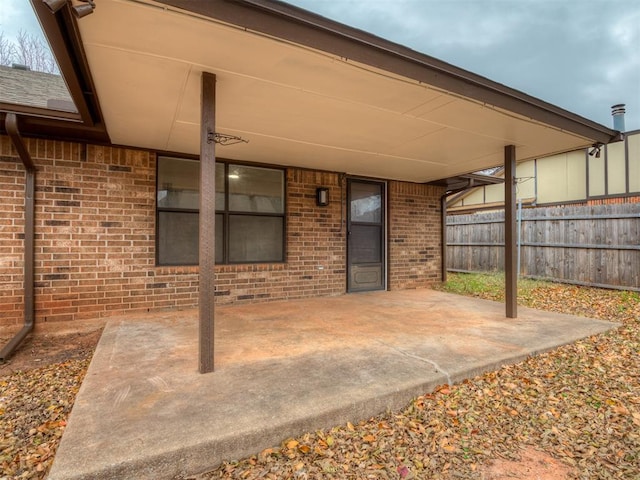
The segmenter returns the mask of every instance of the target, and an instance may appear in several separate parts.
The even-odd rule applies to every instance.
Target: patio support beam
[[[444,284],[447,280],[447,257],[448,253],[447,248],[447,234],[446,236],[447,228],[446,224],[447,214],[447,192],[441,196],[441,280]]]
[[[517,251],[515,243],[517,234],[516,227],[516,157],[514,145],[507,145],[504,150],[505,176],[505,272],[505,291],[506,313],[506,318],[517,318]]]
[[[213,372],[214,368],[214,308],[215,286],[215,143],[212,137],[215,131],[216,75],[204,71],[202,75],[201,106],[200,176],[199,223],[199,373]]]

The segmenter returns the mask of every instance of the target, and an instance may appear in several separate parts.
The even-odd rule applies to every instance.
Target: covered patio
[[[502,304],[424,289],[366,293],[261,304],[218,307],[216,318],[216,372],[200,376],[193,351],[198,347],[197,309],[115,318],[108,322],[80,391],[49,478],[55,480],[110,478],[166,479],[207,471],[225,460],[237,459],[276,445],[291,436],[373,416],[388,409],[400,408],[414,397],[447,383],[453,383],[614,327],[615,323],[521,308],[517,319],[505,319]]]
[[[38,250],[40,265],[52,264],[52,272],[35,271],[52,282],[70,280],[66,309],[73,318],[89,315],[88,304],[101,316],[114,314],[111,308],[156,312],[110,319],[78,396],[49,478],[55,480],[102,478],[168,479],[209,469],[222,461],[248,455],[302,432],[360,419],[404,404],[414,396],[612,327],[611,323],[516,308],[515,243],[515,162],[616,140],[618,132],[440,60],[283,3],[270,0],[106,0],[90,4],[92,15],[75,18],[80,1],[30,0],[59,63],[77,111],[69,114],[0,103],[0,119],[27,171],[41,170],[25,184],[25,198],[32,198],[28,185],[54,185],[71,219],[55,210],[51,225],[37,225],[33,201],[25,211],[24,295],[26,336],[39,313],[34,306],[34,240],[68,240],[84,267],[68,273],[80,261],[58,264]],[[443,201],[445,192],[472,184],[472,173],[500,164],[506,168],[506,317],[504,305],[415,288],[441,281]],[[278,189],[279,255],[250,263],[217,256],[216,244],[230,250],[232,220],[265,214],[248,208],[231,209],[231,166],[277,170],[283,181]],[[161,192],[187,192],[198,204],[169,208],[199,216],[195,262],[162,262],[157,252],[166,231],[159,227]],[[352,241],[349,181],[376,184],[381,193],[368,195],[383,220],[374,220],[376,242],[372,248]],[[347,287],[354,252],[373,251],[380,268],[379,291],[291,301],[305,284],[329,296],[355,291]],[[24,135],[52,143],[52,151],[65,151],[54,139],[76,142],[74,158],[34,165]],[[159,158],[198,162],[199,173],[183,183],[161,182]],[[220,305],[231,294],[241,303],[265,298],[285,300],[259,304]],[[333,199],[327,210],[314,196],[330,185]],[[55,283],[35,293],[40,298],[55,294]],[[250,182],[244,195],[265,195]],[[95,280],[88,293],[78,293],[88,277]],[[179,310],[182,297],[200,309]],[[216,162],[226,169],[217,185]],[[216,228],[216,215],[222,215],[224,228]]]
[[[517,317],[515,262],[515,162],[617,139],[617,132],[525,94],[429,56],[281,2],[266,0],[221,1],[149,0],[104,0],[81,16],[76,1],[31,0],[58,60],[78,112],[74,120],[86,128],[81,137],[160,152],[171,152],[199,159],[198,287],[200,372],[213,371],[214,309],[216,290],[216,245],[226,241],[215,237],[227,227],[216,227],[216,213],[227,204],[216,180],[216,161],[220,159],[338,173],[345,177],[429,184],[450,192],[452,183],[473,184],[467,174],[500,164],[505,164],[505,225],[506,317]],[[382,232],[374,248],[357,244],[348,227],[347,248],[354,259],[363,251],[377,251],[375,276],[380,279],[373,290],[392,288],[391,246]],[[22,126],[25,133],[40,134],[37,121],[28,116]],[[388,225],[380,219],[379,231],[394,232],[392,206]],[[342,182],[340,186],[340,228],[344,222]],[[345,257],[348,278],[356,269]],[[446,256],[441,242],[440,260]],[[345,222],[350,226],[349,207]],[[284,254],[277,261],[290,261]],[[171,181],[165,189],[174,191]]]

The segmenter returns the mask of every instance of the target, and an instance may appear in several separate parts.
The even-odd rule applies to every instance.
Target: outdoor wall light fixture
[[[600,158],[601,154],[601,150],[602,144],[594,144],[589,152],[589,156],[595,156],[595,158]]]
[[[326,187],[318,187],[316,190],[316,202],[317,206],[325,207],[329,205],[329,189]]]
[[[83,3],[79,5],[72,6],[74,13],[77,18],[82,18],[90,14],[94,11],[96,5],[93,0],[78,0]],[[66,5],[71,0],[42,0],[43,2],[49,9],[54,14]]]

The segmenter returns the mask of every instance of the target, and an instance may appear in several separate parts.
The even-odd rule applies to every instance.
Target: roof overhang
[[[430,185],[440,186],[445,188],[446,194],[450,195],[454,193],[462,192],[472,188],[488,185],[504,183],[504,178],[480,174],[461,174],[429,182]]]
[[[516,145],[517,161],[611,141],[617,132],[532,97],[417,52],[281,2],[263,0],[100,0],[94,14],[77,21],[67,7],[54,16],[43,10],[41,0],[31,0],[42,23],[47,14],[57,22],[45,30],[50,38],[59,30],[76,39],[65,44],[70,65],[60,65],[66,77],[68,71],[85,74],[85,85],[79,91],[97,94],[84,99],[100,117],[87,117],[97,125],[103,120],[112,143],[197,156],[200,143],[200,79],[202,71],[217,74],[216,130],[250,141],[216,150],[219,157],[254,162],[295,166],[417,182],[426,182],[480,170],[503,163],[504,145]]]

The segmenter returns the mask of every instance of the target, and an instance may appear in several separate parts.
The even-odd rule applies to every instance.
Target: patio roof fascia
[[[171,7],[286,41],[325,52],[424,83],[478,102],[488,104],[550,126],[585,137],[597,143],[606,144],[620,139],[621,133],[542,100],[398,44],[277,0],[155,0],[155,3]],[[145,0],[135,0],[148,4]]]

